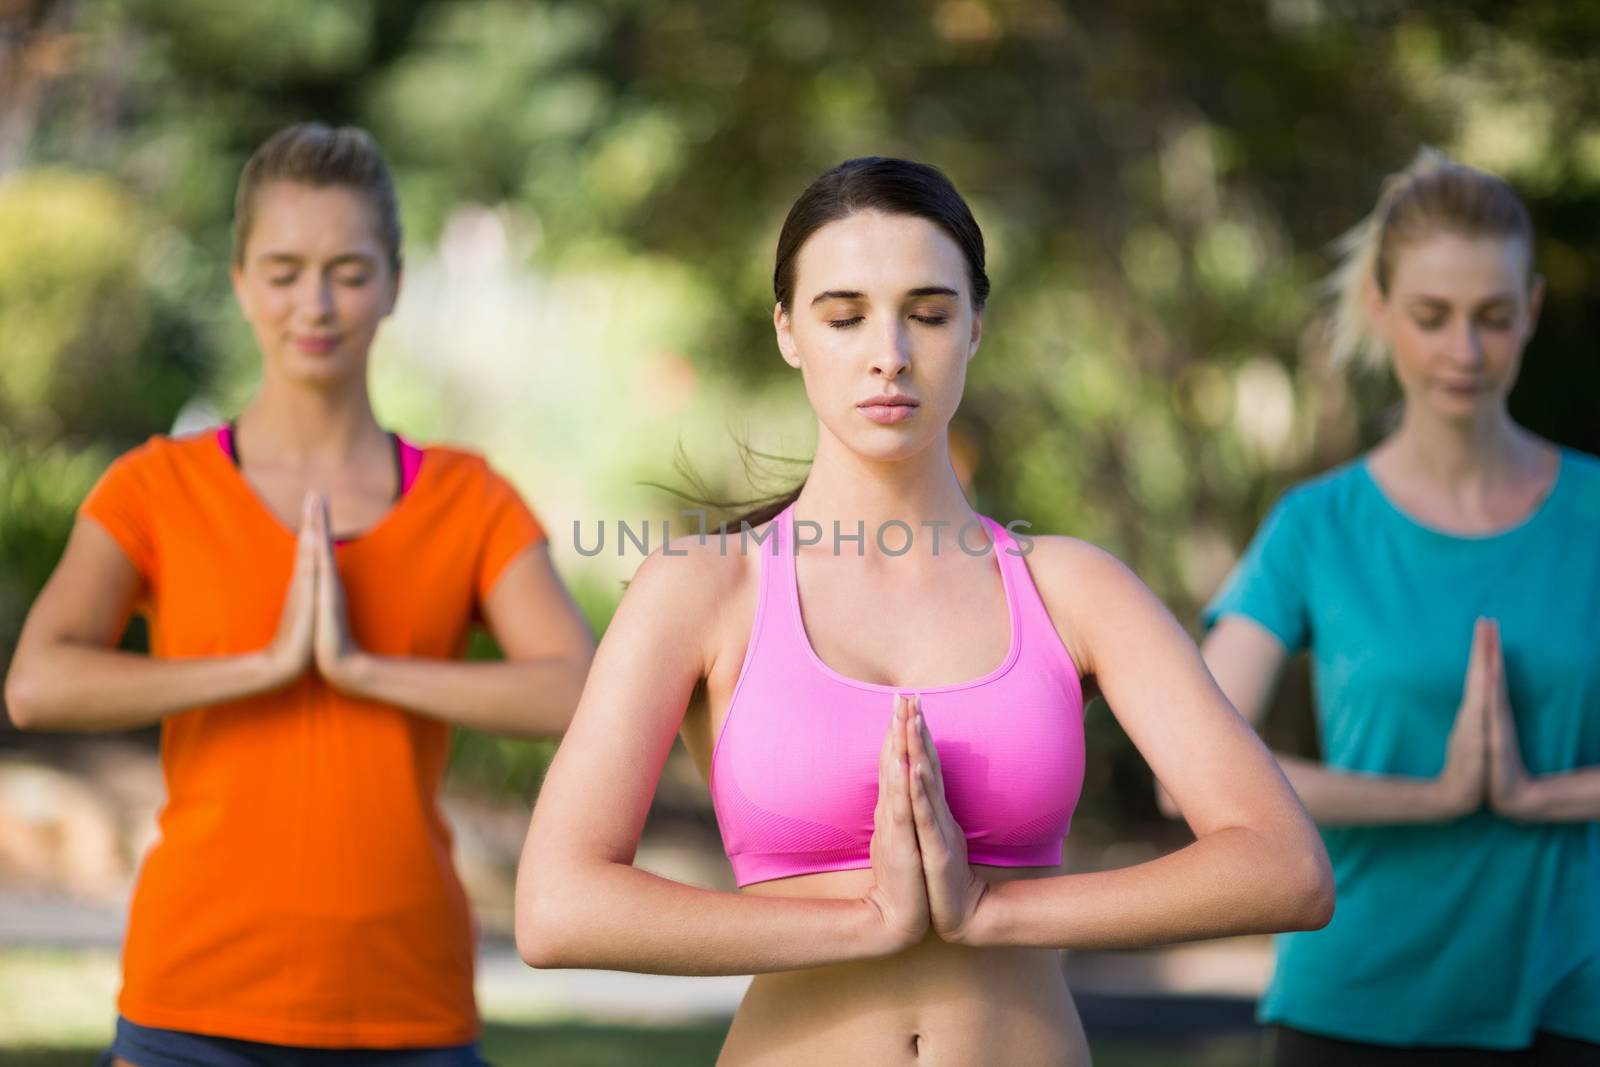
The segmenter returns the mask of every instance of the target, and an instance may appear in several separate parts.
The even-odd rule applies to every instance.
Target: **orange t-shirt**
[[[159,835],[138,876],[124,948],[120,1013],[141,1025],[283,1044],[334,1047],[395,1047],[457,1044],[475,1039],[479,1030],[473,992],[474,936],[467,900],[451,863],[451,834],[436,803],[449,746],[449,724],[389,705],[340,695],[313,672],[274,692],[170,715],[163,721],[161,754],[168,799],[159,816]],[[164,658],[230,656],[264,649],[275,634],[293,565],[296,537],[262,502],[219,446],[214,433],[185,438],[156,437],[113,462],[79,510],[113,535],[143,579],[152,655]],[[462,655],[469,625],[506,564],[545,535],[514,489],[474,453],[429,446],[412,486],[374,527],[335,550],[354,638],[363,649],[379,655],[445,659]]]

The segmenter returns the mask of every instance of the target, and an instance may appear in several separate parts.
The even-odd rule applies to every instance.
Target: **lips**
[[[887,425],[906,420],[913,416],[919,408],[919,403],[911,398],[897,394],[885,394],[865,401],[857,405],[858,410],[874,422]]]
[[[307,354],[320,355],[329,353],[337,347],[338,337],[310,336],[300,336],[292,339],[294,346],[301,351]]]

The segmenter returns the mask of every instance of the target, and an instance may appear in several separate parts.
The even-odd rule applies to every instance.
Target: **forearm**
[[[1280,767],[1314,822],[1322,826],[1435,823],[1449,821],[1466,814],[1466,805],[1452,800],[1438,779],[1362,773],[1333,768],[1319,762],[1274,752]]]
[[[587,662],[563,657],[529,660],[472,662],[356,653],[340,668],[332,683],[346,694],[393,705],[459,725],[503,735],[533,738],[560,736],[568,726],[584,684]]]
[[[735,975],[785,971],[887,955],[895,949],[874,907],[864,900],[800,898],[752,895],[706,890],[671,881],[624,864],[605,863],[559,874],[552,872],[519,878],[515,925],[519,950],[527,963],[540,968],[580,967],[675,975]]]
[[[1008,881],[991,885],[979,902],[961,943],[979,946],[1053,947],[1071,949],[1130,949],[1208,938],[1321,927],[1330,916],[1332,903],[1324,868],[1314,857],[1293,859],[1301,851],[1244,828],[1230,828],[1210,833],[1177,852],[1129,868],[1100,872]]]
[[[59,642],[18,657],[6,682],[7,707],[17,728],[32,730],[85,731],[128,729],[154,724],[168,715],[195,707],[219,704],[269,691],[290,681],[265,652],[226,657],[196,658],[158,658],[136,653]]]
[[[1567,822],[1600,820],[1600,766],[1587,766],[1569,772],[1531,777],[1526,781],[1513,803],[1512,818],[1525,822]]]

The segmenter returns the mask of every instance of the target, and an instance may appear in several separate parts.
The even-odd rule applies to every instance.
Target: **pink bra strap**
[[[424,451],[396,432],[395,437],[398,443],[401,463],[401,483],[400,492],[402,496],[410,490],[416,479],[423,459]]]

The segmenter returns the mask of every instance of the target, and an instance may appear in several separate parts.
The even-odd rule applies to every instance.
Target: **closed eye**
[[[863,321],[864,317],[859,315],[844,319],[828,320],[828,324],[831,328],[840,329],[845,329],[856,325]]]

